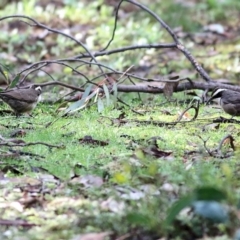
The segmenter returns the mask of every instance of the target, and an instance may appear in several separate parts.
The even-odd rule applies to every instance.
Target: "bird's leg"
[[[21,116],[21,114],[17,112],[15,112],[15,114],[16,118],[22,117]]]

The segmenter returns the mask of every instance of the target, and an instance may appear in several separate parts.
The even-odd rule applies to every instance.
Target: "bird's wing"
[[[227,91],[223,93],[222,96],[221,100],[223,104],[235,104],[240,105],[240,94],[239,92],[231,91]]]
[[[28,90],[31,90],[29,89],[22,89],[17,91],[15,90],[9,90],[5,92],[0,92],[0,99],[1,97],[2,96],[11,99],[13,99],[25,102],[32,103],[36,101],[36,100],[38,96],[36,91],[36,93]]]

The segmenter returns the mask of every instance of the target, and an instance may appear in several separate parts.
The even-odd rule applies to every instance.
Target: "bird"
[[[41,93],[42,91],[40,86],[39,86],[35,88],[15,88],[0,92],[0,99],[1,99],[11,107],[16,114],[18,116],[24,113],[26,113],[30,114],[40,100],[41,98]]]
[[[225,112],[233,117],[236,116],[240,116],[240,92],[232,90],[224,89],[220,89],[220,88],[213,91],[212,95],[208,101],[207,100],[207,104],[216,98],[220,98],[220,104],[222,108]]]

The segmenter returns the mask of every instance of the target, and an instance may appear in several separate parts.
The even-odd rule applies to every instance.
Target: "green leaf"
[[[4,67],[1,63],[0,65],[0,72],[7,81],[8,82],[9,82],[8,73],[6,70],[3,69],[7,67]]]
[[[102,98],[98,98],[97,104],[98,110],[98,112],[102,112],[104,109],[104,105],[102,100],[100,99]]]
[[[95,92],[92,93],[96,93],[93,95],[89,95],[91,91],[92,87],[92,85],[89,85],[85,90],[85,91],[81,99],[77,101],[72,104],[66,109],[65,113],[73,112],[79,110],[83,108],[87,105],[87,103],[91,98],[92,97],[97,93]]]
[[[20,79],[20,74],[17,74],[13,80],[12,81],[10,85],[9,84],[9,88],[14,88],[18,83]]]
[[[175,202],[171,208],[169,210],[167,217],[165,221],[165,223],[167,226],[170,225],[179,213],[182,210],[187,207],[191,206],[192,202],[193,204],[193,200],[194,200],[192,195],[188,196],[186,196]]]
[[[194,193],[193,193],[196,200],[206,200],[221,201],[226,199],[227,197],[226,193],[224,191],[217,189],[213,187],[202,187],[194,190]]]
[[[113,99],[114,105],[116,105],[118,93],[117,83],[115,82],[114,81],[112,89],[113,91]]]
[[[110,96],[108,87],[107,87],[104,83],[103,88],[106,98],[107,106],[111,105],[110,104]]]
[[[194,206],[194,204],[198,201],[214,201],[218,202],[223,200],[227,198],[227,196],[225,192],[221,190],[217,189],[213,187],[201,187],[196,189],[191,193],[177,201],[176,201],[170,209],[167,217],[165,221],[165,225],[170,225],[179,213],[182,210],[187,207]],[[224,213],[223,215],[222,213],[223,218],[225,217]]]
[[[150,221],[149,216],[143,215],[145,214],[137,213],[131,212],[133,213],[129,213],[126,217],[128,222],[131,224],[146,226],[147,223],[148,225]]]

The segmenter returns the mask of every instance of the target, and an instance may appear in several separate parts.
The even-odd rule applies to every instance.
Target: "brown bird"
[[[1,99],[11,107],[17,115],[19,115],[23,113],[30,113],[34,109],[41,98],[41,87],[39,86],[35,88],[21,89],[16,89],[18,88],[8,90],[6,91],[0,92],[0,99]]]
[[[212,100],[216,98],[220,98],[220,104],[223,110],[230,115],[235,116],[240,116],[240,92],[235,91],[226,89],[218,89],[213,92],[211,98],[206,102],[208,103]]]

